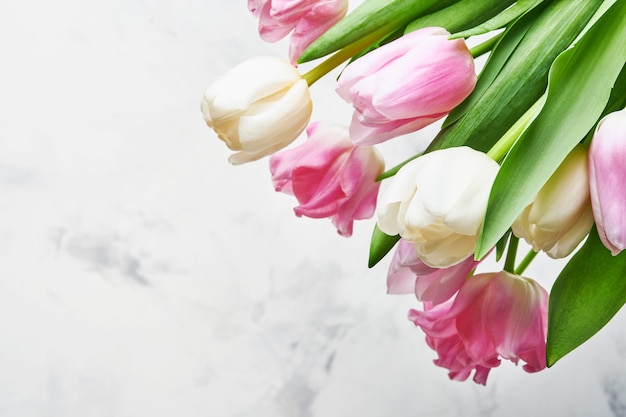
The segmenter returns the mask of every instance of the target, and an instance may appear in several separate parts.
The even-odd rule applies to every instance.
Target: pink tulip
[[[369,145],[382,142],[399,135],[419,130],[444,116],[468,96],[476,84],[473,58],[463,39],[448,40],[449,33],[443,28],[430,27],[414,31],[367,54],[347,66],[340,76],[336,90],[343,99],[353,104],[355,110],[350,128],[351,137],[355,143]]]
[[[447,268],[432,268],[425,264],[419,257],[413,243],[400,238],[390,265],[387,277],[388,294],[402,294],[415,293],[418,300],[431,303],[434,305],[439,304],[449,299],[459,290],[470,273],[479,263],[471,256],[460,263]]]
[[[501,358],[510,360],[516,364],[521,358],[525,363],[523,369],[527,372],[538,372],[546,367],[545,353],[546,345],[548,293],[535,281],[502,271],[498,273],[490,273],[477,275],[467,280],[454,299],[435,306],[425,302],[424,311],[413,310],[409,311],[409,318],[426,333],[426,342],[439,354],[434,364],[449,369],[450,378],[456,380],[466,380],[474,370],[474,382],[485,385],[490,368],[499,366]]]
[[[331,218],[340,235],[351,236],[354,220],[369,218],[373,215],[380,183],[374,180],[383,172],[384,166],[382,157],[374,147],[354,147],[345,128],[326,125],[316,122],[307,127],[308,140],[300,146],[274,154],[270,159],[270,169],[275,189],[295,196],[299,204],[294,210],[296,215],[314,218]]]
[[[603,243],[611,252],[614,256],[626,248],[626,185],[626,108],[608,115],[599,122],[592,140],[589,153],[589,170],[590,190],[593,213],[600,238]]]
[[[309,45],[327,30],[345,16],[348,8],[348,0],[248,0],[248,8],[254,16],[259,18],[259,33],[262,39],[268,42],[275,42],[285,37],[292,31],[289,55],[290,60],[294,65],[298,58]]]

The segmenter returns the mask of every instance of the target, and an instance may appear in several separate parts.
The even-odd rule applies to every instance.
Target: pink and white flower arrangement
[[[261,38],[272,42],[291,34],[290,62],[262,56],[245,62],[208,86],[201,105],[204,120],[229,147],[238,152],[229,160],[237,165],[270,155],[270,171],[274,189],[296,197],[295,215],[330,219],[341,236],[353,235],[353,222],[377,215],[370,246],[370,268],[397,246],[387,273],[388,294],[412,294],[424,307],[410,310],[409,319],[426,333],[426,342],[437,354],[436,364],[449,370],[449,378],[486,384],[489,373],[504,360],[523,361],[526,372],[536,372],[551,366],[601,329],[626,301],[612,290],[622,291],[626,264],[626,180],[625,37],[626,2],[619,1],[601,8],[602,2],[553,2],[547,7],[536,7],[537,2],[517,2],[514,7],[487,11],[481,2],[456,2],[454,13],[418,0],[398,1],[370,0],[346,16],[347,0],[249,0],[248,7],[258,19]],[[322,122],[309,123],[313,108],[308,87],[346,61],[334,90],[354,111],[349,129]],[[406,156],[405,161],[385,172],[382,154],[372,146],[388,140],[411,141],[400,136],[420,129],[446,116],[440,131],[423,152]],[[539,251],[553,258],[569,258],[548,294],[537,282],[521,275]],[[506,252],[505,263],[494,272],[476,272],[494,252],[497,263]],[[294,67],[331,54],[328,58],[302,75]],[[465,38],[488,32],[492,37],[470,49]],[[529,252],[519,263],[516,259],[520,238],[528,243]],[[477,78],[475,59],[486,52],[491,54]],[[308,138],[296,147],[280,151],[297,139],[306,127]],[[450,34],[449,29],[462,27],[464,31]],[[433,20],[442,27],[427,27]]]

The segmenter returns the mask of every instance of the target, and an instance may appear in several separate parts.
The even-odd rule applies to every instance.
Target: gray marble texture
[[[487,386],[449,381],[445,370],[431,364],[435,354],[425,345],[422,332],[406,319],[407,310],[418,305],[412,297],[385,295],[386,259],[370,271],[365,265],[372,221],[359,222],[351,239],[339,237],[328,220],[297,219],[292,212],[293,198],[273,192],[266,160],[234,168],[225,161],[230,152],[203,123],[199,110],[200,96],[210,80],[245,59],[260,54],[286,56],[286,43],[267,45],[259,39],[244,0],[164,0],[54,1],[27,0],[20,2],[2,1],[0,12],[0,415],[10,417],[51,416],[319,417],[506,416],[626,416],[626,317],[622,312],[592,340],[548,370],[531,376],[509,362],[492,371]],[[348,123],[351,108],[333,94],[333,76],[312,87],[315,103],[314,119]],[[390,165],[423,146],[434,132],[427,130],[381,147]],[[561,266],[540,257],[526,273],[549,288]]]

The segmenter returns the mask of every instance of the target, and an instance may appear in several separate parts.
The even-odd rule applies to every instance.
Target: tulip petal
[[[415,191],[415,178],[423,164],[422,160],[419,158],[408,163],[394,176],[393,181],[389,182],[385,191],[380,195],[377,206],[377,224],[381,231],[391,236],[398,234],[400,229],[400,225],[403,221],[399,218],[400,204],[403,201],[411,198]]]
[[[295,63],[304,50],[315,40],[346,15],[348,7],[348,0],[326,0],[315,2],[306,13],[302,15],[295,25],[290,41],[289,57],[291,62]],[[288,1],[282,0],[283,4]]]
[[[242,151],[231,156],[229,161],[234,164],[252,161],[271,154],[293,142],[305,128],[309,120],[312,108],[307,84],[303,79],[295,84],[280,98],[262,112],[241,117],[239,121],[239,139],[243,146]],[[273,135],[266,134],[270,128]]]
[[[490,189],[499,168],[498,164],[483,153],[465,147],[449,148],[443,157],[436,159],[431,159],[429,164],[421,171],[418,181],[420,185],[419,194],[425,209],[434,216],[442,219],[444,224],[458,233],[469,235],[476,235],[485,213]],[[447,168],[440,169],[443,162]],[[434,152],[429,155],[440,155]]]
[[[554,259],[560,259],[565,257],[572,253],[576,248],[587,236],[593,226],[594,221],[593,212],[591,206],[588,206],[587,208],[567,231],[566,233],[561,236],[559,240],[551,249],[546,252],[548,256]]]
[[[274,57],[260,56],[243,62],[210,85],[205,92],[204,96],[208,103],[209,112],[212,119],[222,119],[236,117],[242,112],[248,109],[253,103],[262,101],[272,96],[278,91],[286,90],[303,79],[295,68],[285,61]]]
[[[418,30],[405,35],[392,42],[365,55],[360,57],[345,68],[339,78],[336,88],[337,94],[350,103],[352,94],[351,89],[355,83],[368,76],[377,72],[396,59],[411,50],[421,38],[440,34],[448,36],[448,32],[441,28],[430,27]]]
[[[445,114],[438,114],[431,117],[426,117],[415,119],[411,119],[393,120],[382,123],[368,123],[365,121],[361,121],[358,112],[354,112],[350,128],[350,135],[354,144],[365,146],[378,144],[395,137],[413,132],[427,126],[445,116]]]
[[[601,120],[597,127],[591,144],[589,159],[590,189],[593,211],[599,235],[603,244],[615,255],[626,248],[626,195],[623,191],[626,187],[626,125],[626,109],[609,114]]]

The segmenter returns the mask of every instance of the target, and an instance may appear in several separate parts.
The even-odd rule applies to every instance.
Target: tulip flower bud
[[[406,240],[413,242],[419,258],[430,267],[445,268],[459,263],[474,253],[480,227],[484,218],[491,187],[499,169],[499,165],[485,154],[467,147],[457,147],[438,150],[424,155],[404,165],[391,180],[387,189],[380,196],[377,207],[378,225],[381,231],[389,235],[399,235]]]
[[[523,368],[526,372],[538,372],[546,367],[546,348],[548,293],[535,281],[503,271],[498,273],[480,274],[467,279],[455,298],[435,306],[425,302],[424,311],[413,310],[409,311],[409,319],[425,332],[427,344],[439,354],[434,364],[448,369],[450,379],[462,381],[468,378],[472,371],[476,371],[472,380],[485,386],[490,369],[500,365],[500,357],[516,363],[521,359],[526,363]]]
[[[348,8],[348,0],[248,0],[248,8],[259,21],[258,31],[262,39],[268,42],[275,42],[283,38],[293,31],[291,37],[289,55],[291,63],[295,64],[298,58],[309,45],[344,16]]]
[[[587,151],[584,146],[580,145],[573,149],[563,162],[538,193],[533,202],[526,207],[512,225],[512,230],[515,236],[525,239],[536,251],[542,250],[551,257],[556,259],[568,256],[588,234],[593,224],[593,217],[590,200],[587,161]]]
[[[626,185],[626,109],[608,114],[599,122],[592,140],[589,153],[589,177],[592,208],[599,236],[604,245],[614,256],[626,248]]]
[[[382,142],[399,135],[419,130],[444,116],[470,94],[476,83],[473,58],[463,39],[448,40],[449,33],[445,29],[432,27],[414,31],[367,54],[348,65],[339,78],[336,90],[340,97],[353,104],[355,110],[350,128],[351,137],[355,143],[369,145]]]
[[[203,116],[208,126],[214,129],[218,136],[231,150],[240,151],[229,158],[230,163],[237,164],[252,161],[271,154],[293,142],[305,128],[310,118],[312,110],[312,103],[307,83],[293,66],[286,61],[271,57],[260,56],[243,62],[215,81],[205,91],[201,105]]]
[[[331,218],[339,234],[345,236],[352,235],[353,220],[370,218],[374,214],[377,195],[380,183],[374,180],[384,171],[384,163],[382,157],[374,147],[357,147],[351,142],[346,128],[314,122],[307,129],[308,139],[302,145],[274,154],[270,159],[270,168],[276,191],[282,191],[295,196],[300,204],[294,209],[296,215],[314,218]]]

